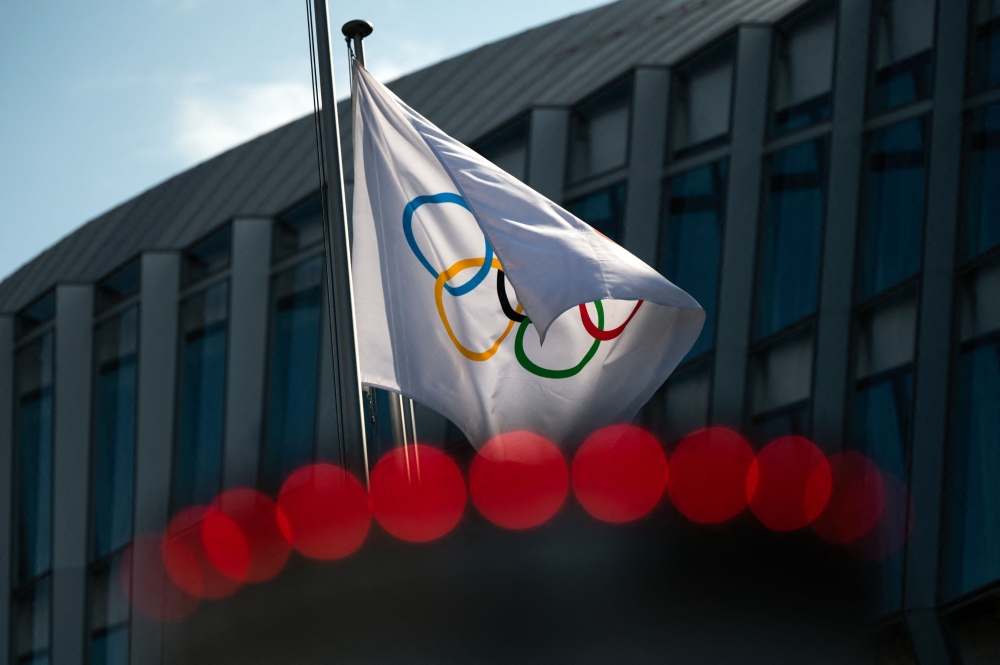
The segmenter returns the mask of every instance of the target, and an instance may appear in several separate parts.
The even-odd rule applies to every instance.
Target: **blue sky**
[[[96,2],[0,0],[0,280],[85,221],[207,158],[312,110],[304,0],[103,0]],[[521,30],[602,4],[606,0],[506,0],[499,2],[368,0],[361,2],[329,0],[332,29],[339,35],[339,26],[350,18],[366,18],[375,24],[375,33],[365,41],[369,68],[384,81]],[[348,94],[343,42],[338,39],[334,53],[339,98]]]

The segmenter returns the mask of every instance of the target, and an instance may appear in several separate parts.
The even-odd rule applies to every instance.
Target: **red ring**
[[[579,304],[582,322],[586,330],[592,337],[601,341],[608,341],[616,338],[623,332],[625,328],[635,315],[642,304],[644,300],[639,300],[632,312],[623,324],[612,330],[601,330],[592,322],[585,304]]]

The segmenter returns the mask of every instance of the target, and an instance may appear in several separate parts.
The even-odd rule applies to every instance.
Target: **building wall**
[[[741,430],[756,448],[785,433],[811,437],[827,454],[859,449],[897,476],[907,489],[909,531],[906,549],[863,571],[881,591],[866,603],[877,618],[874,641],[876,662],[977,663],[1000,658],[1000,562],[1000,498],[974,472],[1000,469],[995,439],[1000,408],[988,354],[997,344],[999,224],[1000,76],[1000,10],[989,2],[844,0],[807,3],[774,24],[745,24],[667,66],[639,66],[622,79],[593,81],[592,92],[572,106],[511,109],[511,120],[471,145],[618,242],[696,296],[710,313],[702,340],[639,416],[669,447],[685,434],[710,422]],[[406,635],[370,652],[385,662],[404,658],[408,644],[432,650],[435,620],[462,634],[449,653],[461,663],[478,640],[502,640],[502,634],[474,628],[523,610],[532,594],[502,593],[501,582],[549,595],[545,613],[578,601],[573,620],[597,612],[639,587],[607,572],[621,568],[659,575],[644,552],[676,557],[655,593],[669,594],[696,552],[760,542],[687,533],[667,516],[649,523],[683,535],[666,537],[650,528],[611,535],[573,521],[517,541],[474,521],[447,545],[408,554],[381,539],[337,576],[298,562],[277,582],[202,610],[198,620],[171,626],[119,609],[106,571],[119,575],[124,544],[94,553],[104,440],[120,461],[135,458],[126,503],[129,540],[163,531],[172,515],[218,490],[251,485],[272,493],[289,470],[310,460],[344,461],[328,398],[333,388],[316,203],[312,197],[275,218],[231,218],[193,245],[135,256],[138,278],[126,280],[130,263],[93,284],[59,284],[51,312],[44,293],[24,310],[0,315],[0,405],[1,480],[0,555],[0,602],[0,660],[68,665],[85,662],[238,662],[295,654],[289,662],[307,662],[354,635],[349,657],[364,663],[368,636]],[[54,333],[51,518],[50,567],[28,580],[16,571],[25,412],[18,354],[50,332]],[[115,435],[103,434],[101,325],[138,306],[135,390],[119,382],[113,399],[134,399],[134,419],[117,414]],[[377,458],[393,445],[387,394],[367,393],[369,457]],[[417,405],[417,434],[468,460],[462,435],[442,417]],[[618,617],[636,621],[634,658],[645,658],[679,636],[644,625],[653,610],[640,604]],[[621,641],[595,623],[591,642],[566,628],[531,643],[541,652],[562,640],[594,645],[591,655],[621,650]],[[442,598],[476,607],[482,598],[503,597],[496,610],[457,617],[448,602],[426,604],[428,570],[442,582]],[[572,576],[535,580],[523,570],[541,565],[582,574],[604,597],[574,598]],[[245,650],[241,635],[276,628],[256,654]],[[797,542],[788,549],[821,566],[822,555]],[[310,616],[330,614],[340,623],[329,633]],[[427,615],[411,623],[399,607],[409,602]],[[519,630],[545,624],[549,614],[530,614]],[[760,556],[774,566],[782,557],[762,545]],[[329,603],[339,592],[357,615]],[[492,657],[524,657],[509,644]],[[712,576],[701,570],[690,578],[709,585]],[[715,590],[749,614],[751,606]],[[700,626],[725,616],[707,611]],[[23,598],[50,586],[32,605]],[[721,557],[718,565],[738,569],[741,564]],[[482,596],[460,593],[467,583]]]

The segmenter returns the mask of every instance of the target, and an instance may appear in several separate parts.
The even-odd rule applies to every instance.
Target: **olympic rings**
[[[437,276],[435,284],[435,300],[439,315],[447,333],[455,346],[465,357],[471,360],[482,362],[490,359],[496,352],[513,327],[514,321],[509,321],[505,330],[488,350],[480,352],[475,352],[468,349],[459,342],[453,331],[447,318],[443,302],[443,290],[448,280],[468,268],[487,265],[483,258],[471,258],[459,261]],[[502,267],[498,259],[493,258],[487,269],[494,268],[498,270]],[[516,308],[519,313],[521,309],[520,303]]]
[[[439,316],[450,339],[462,355],[471,360],[479,362],[487,361],[495,355],[515,324],[519,324],[515,339],[515,356],[518,362],[526,371],[543,378],[560,379],[572,377],[579,373],[595,355],[602,341],[609,341],[619,337],[644,302],[640,299],[626,321],[613,330],[604,330],[604,311],[601,301],[593,302],[599,318],[595,327],[585,304],[579,304],[581,321],[588,334],[595,340],[577,365],[566,369],[551,369],[540,367],[530,360],[524,350],[523,338],[530,320],[522,312],[522,305],[512,308],[506,293],[504,272],[488,240],[484,238],[485,246],[484,257],[459,260],[443,272],[437,273],[420,249],[413,234],[412,223],[413,214],[422,205],[430,203],[437,204],[449,203],[461,206],[471,213],[468,203],[457,193],[444,192],[431,195],[417,196],[406,205],[402,218],[403,233],[409,246],[418,260],[435,279],[434,296]],[[483,351],[472,351],[459,342],[448,320],[443,301],[443,290],[456,297],[469,293],[483,282],[491,269],[497,269],[497,295],[502,311],[509,320],[505,330],[494,342],[490,348]],[[476,267],[480,268],[472,278],[460,286],[453,287],[447,282],[465,270]]]
[[[445,192],[432,195],[419,196],[411,200],[405,207],[402,219],[403,231],[408,244],[417,258],[433,277],[437,278],[439,275],[421,251],[414,236],[412,228],[412,217],[417,208],[426,203],[452,203],[471,211],[463,198],[457,194]],[[476,288],[486,277],[492,265],[493,259],[493,250],[488,240],[485,240],[485,253],[481,269],[467,282],[461,286],[455,287],[445,284],[444,288],[453,296],[462,296]]]
[[[594,342],[579,363],[575,366],[567,369],[555,370],[540,367],[532,362],[527,356],[523,347],[524,334],[530,319],[526,318],[520,324],[515,339],[515,355],[519,363],[523,368],[531,373],[544,378],[557,379],[569,378],[579,373],[595,355],[601,343],[600,339],[595,338]],[[603,331],[604,319],[603,307],[600,301],[593,301],[598,314],[598,328]],[[586,309],[585,305],[581,305],[580,308]]]

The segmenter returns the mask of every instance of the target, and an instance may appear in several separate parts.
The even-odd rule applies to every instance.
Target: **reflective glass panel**
[[[565,208],[572,214],[576,216],[613,241],[620,244],[621,238],[621,228],[624,209],[625,183],[618,183],[565,204]]]
[[[526,117],[511,124],[476,144],[473,148],[487,159],[514,177],[525,183],[527,175],[528,139],[529,133],[530,119]],[[600,122],[593,131],[600,131]],[[591,127],[595,127],[592,122]]]
[[[751,362],[750,395],[752,417],[750,434],[754,441],[762,445],[777,437],[791,434],[808,435],[814,350],[814,326],[810,324],[781,338],[754,354]]]
[[[974,49],[972,67],[972,90],[980,90],[1000,84],[1000,0],[974,0],[976,15],[976,24],[974,28]]]
[[[670,137],[671,151],[675,157],[725,142],[728,138],[729,131],[733,73],[734,40],[728,39],[722,43],[675,70],[672,85],[672,98],[670,116]]]
[[[770,156],[766,212],[762,234],[756,334],[758,338],[765,337],[813,313],[816,309],[823,224],[826,151],[825,138],[798,145]]]
[[[223,282],[184,302],[181,307],[182,331],[180,359],[179,408],[174,464],[172,502],[174,510],[191,505],[209,503],[220,490],[225,394],[228,298],[227,283]]]
[[[959,595],[1000,579],[1000,481],[1000,409],[997,404],[1000,393],[1000,264],[995,262],[970,274],[965,281],[961,307],[961,349],[958,361],[952,423],[953,451],[951,489],[950,552],[947,589],[950,596]]]
[[[626,165],[628,156],[628,146],[632,79],[628,78],[574,108],[571,113],[568,174],[567,181],[571,183]]]
[[[37,340],[19,350],[16,357],[17,380],[15,477],[16,499],[14,516],[15,524],[15,584],[29,580],[48,571],[51,564],[53,435],[53,334],[50,330]]]
[[[972,258],[1000,244],[1000,146],[1000,104],[975,110],[970,116],[967,137],[967,165],[965,213],[965,257]]]
[[[876,0],[875,32],[874,83],[870,99],[871,110],[878,113],[908,103],[927,98],[931,95],[934,46],[936,0]]]
[[[55,313],[55,291],[50,292],[19,312],[16,318],[16,336],[19,337],[25,335],[53,318]]]
[[[674,373],[662,387],[658,390],[644,408],[642,418],[645,425],[667,443],[677,442],[690,433],[707,426],[709,411],[711,379],[711,362],[707,360],[696,363],[679,372]]]
[[[272,284],[271,325],[271,345],[269,363],[269,380],[264,447],[261,468],[261,487],[267,491],[277,490],[289,473],[313,460],[319,367],[320,319],[323,278],[323,259],[316,258],[277,276]]]
[[[273,230],[274,237],[273,248],[274,260],[279,260],[323,241],[323,219],[322,202],[320,196],[316,195],[301,205],[281,217],[275,222]]]
[[[121,555],[90,572],[89,605],[89,665],[126,665],[129,661],[129,630],[130,608],[121,583]]]
[[[671,178],[666,185],[664,227],[661,231],[657,266],[663,275],[693,296],[706,311],[706,320],[700,336],[686,358],[693,358],[712,348],[714,337],[714,323],[719,272],[720,250],[726,191],[726,160],[721,160]]]
[[[91,498],[92,502],[92,557],[99,558],[127,544],[132,538],[132,523],[136,395],[138,307],[133,307],[98,327],[95,338],[96,352],[96,371]]]
[[[392,395],[385,390],[367,387],[363,392],[365,417],[366,437],[369,453],[379,459],[393,448],[392,424],[389,401]],[[456,427],[454,432],[450,432],[446,440],[446,445],[455,443],[466,438]]]
[[[920,270],[924,213],[926,162],[926,132],[924,118],[907,121],[875,132],[869,137],[867,156],[866,202],[863,211],[865,217],[862,232],[862,271],[859,287],[861,300],[866,299],[916,274]]]
[[[123,301],[138,291],[140,282],[140,261],[136,259],[97,284],[95,290],[95,312],[101,312]]]
[[[773,106],[772,133],[781,134],[829,119],[831,110],[830,92],[832,87],[833,66],[836,26],[836,5],[830,1],[817,5],[778,28],[775,33],[775,51],[773,81]]]
[[[184,252],[182,263],[182,286],[186,286],[228,267],[230,260],[231,232],[231,226],[227,224],[221,229]]]
[[[13,645],[12,649],[17,665],[49,665],[50,633],[51,610],[50,605],[50,577],[45,577],[40,579],[29,588],[18,594],[13,601]]]

